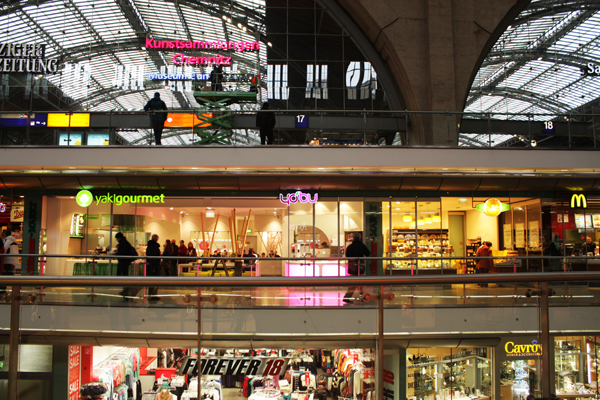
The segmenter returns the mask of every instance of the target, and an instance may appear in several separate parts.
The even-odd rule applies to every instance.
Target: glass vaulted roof
[[[63,60],[64,68],[56,75],[47,75],[48,80],[70,99],[69,108],[96,111],[141,110],[157,90],[169,108],[189,109],[198,106],[191,92],[165,87],[163,81],[152,81],[148,79],[150,73],[157,73],[171,65],[172,53],[146,49],[146,38],[168,40],[217,41],[215,40],[261,42],[260,52],[236,52],[231,56],[239,72],[254,74],[266,69],[266,51],[265,0],[234,0],[228,1],[190,0],[27,0],[0,3],[0,43],[46,43],[46,58],[58,58]],[[123,69],[134,67],[141,78],[132,85],[119,80],[119,67]],[[142,142],[151,133],[144,130],[119,132],[127,142]],[[188,143],[193,139],[181,131],[181,138],[169,137],[164,139],[163,143],[179,144]],[[195,71],[209,73],[211,67],[194,67]],[[245,132],[234,132],[246,136]]]
[[[501,36],[485,59],[473,82],[464,112],[477,113],[471,117],[478,118],[490,114],[493,119],[536,120],[550,120],[569,113],[589,113],[600,95],[600,76],[584,73],[589,63],[600,66],[600,0],[581,1],[533,0]],[[466,146],[481,145],[506,145],[520,139],[511,135],[479,135],[466,133],[461,135],[461,143]],[[538,114],[530,117],[526,115],[508,115],[507,113]]]

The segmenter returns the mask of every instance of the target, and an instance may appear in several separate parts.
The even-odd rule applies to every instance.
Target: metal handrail
[[[321,278],[321,277],[300,278],[284,277],[229,277],[225,278],[209,277],[92,277],[54,276],[0,276],[0,285],[14,286],[71,287],[83,286],[90,287],[123,286],[146,287],[291,287],[320,287],[335,286],[339,287],[362,286],[395,286],[492,283],[535,283],[550,282],[555,283],[591,281],[600,281],[600,272],[554,272],[550,273],[524,273],[520,274],[508,273],[486,274],[437,275],[421,276],[417,275],[409,276],[378,276]]]

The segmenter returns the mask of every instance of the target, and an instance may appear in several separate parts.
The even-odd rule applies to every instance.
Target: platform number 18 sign
[[[549,134],[553,134],[555,133],[555,129],[554,122],[552,121],[545,121],[544,124],[544,133]]]

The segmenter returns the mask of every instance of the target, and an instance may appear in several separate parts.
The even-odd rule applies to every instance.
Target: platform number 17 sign
[[[308,124],[309,117],[306,115],[296,115],[295,120],[295,128],[308,128],[309,122]]]

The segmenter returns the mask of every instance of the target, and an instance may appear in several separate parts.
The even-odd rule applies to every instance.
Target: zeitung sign
[[[55,58],[46,58],[45,53],[45,44],[35,43],[0,43],[0,73],[34,73],[39,74],[50,73],[54,73],[58,72],[59,60]]]

